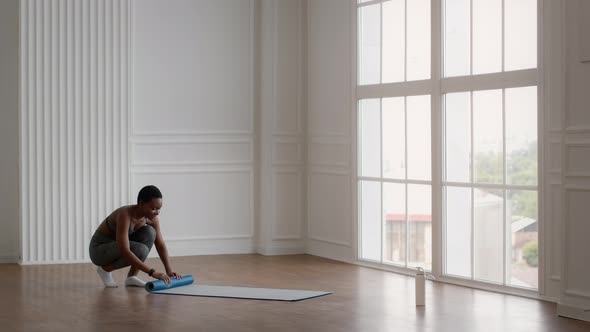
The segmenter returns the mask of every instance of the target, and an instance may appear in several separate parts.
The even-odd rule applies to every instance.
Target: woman
[[[158,215],[162,206],[162,195],[159,189],[151,184],[142,188],[138,193],[137,205],[123,206],[112,212],[99,226],[91,240],[89,248],[90,259],[97,266],[97,272],[106,287],[118,287],[110,272],[131,265],[124,285],[141,287],[145,286],[145,282],[136,276],[140,270],[146,273],[151,277],[162,280],[169,284],[171,278],[181,279],[180,275],[173,271],[169,261],[167,249],[160,230]],[[144,263],[154,243],[167,273],[159,272]]]

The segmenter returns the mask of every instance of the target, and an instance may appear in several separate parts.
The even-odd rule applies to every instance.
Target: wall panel
[[[354,215],[356,210],[353,183],[355,169],[354,165],[353,142],[354,123],[351,115],[356,112],[356,103],[352,100],[355,84],[353,49],[356,35],[353,29],[356,3],[350,1],[326,0],[324,1],[307,1],[308,15],[307,27],[308,31],[307,73],[308,113],[307,117],[308,135],[307,148],[308,182],[307,199],[308,239],[307,251],[312,254],[345,261],[356,261]]]
[[[0,234],[0,263],[12,263],[18,261],[19,251],[19,218],[20,214],[19,161],[19,77],[19,0],[13,0],[0,1],[0,53],[0,182],[0,221],[3,230]]]
[[[132,99],[130,145],[131,199],[143,185],[152,184],[160,188],[165,198],[161,216],[162,226],[171,255],[192,255],[222,253],[252,253],[255,234],[255,201],[256,197],[255,176],[255,61],[256,7],[254,1],[135,0],[132,29],[133,45]]]
[[[156,169],[136,170],[132,178],[133,192],[137,192],[145,185],[156,183],[163,194],[163,207],[160,217],[162,230],[167,241],[216,239],[253,238],[253,200],[251,195],[253,176],[251,169],[247,168],[237,169],[173,169]]]
[[[21,4],[21,113],[21,120],[22,256],[23,263],[40,262],[79,261],[87,260],[87,245],[94,229],[113,208],[126,202],[128,189],[127,142],[129,68],[129,26],[130,4],[129,0],[47,0],[23,0]]]

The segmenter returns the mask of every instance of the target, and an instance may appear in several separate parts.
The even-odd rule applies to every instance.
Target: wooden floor
[[[283,256],[236,255],[172,257],[173,267],[180,273],[194,275],[198,284],[335,291],[332,295],[296,302],[263,301],[150,294],[140,288],[104,289],[93,266],[89,264],[22,266],[11,264],[0,265],[0,331],[6,331],[438,331],[561,331],[590,331],[590,323],[556,317],[556,304],[445,284],[427,282],[427,307],[417,309],[414,304],[414,280],[406,276],[338,262],[308,255]],[[116,280],[121,283],[126,271],[115,271]],[[149,259],[150,264],[159,267],[157,259]]]

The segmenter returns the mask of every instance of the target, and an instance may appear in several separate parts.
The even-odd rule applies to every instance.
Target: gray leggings
[[[120,250],[115,240],[101,233],[97,230],[90,241],[89,250],[89,255],[92,262],[98,266],[112,265],[116,270],[130,265],[128,261],[121,256]],[[143,262],[147,257],[154,243],[156,235],[155,229],[151,225],[147,225],[129,235],[129,242],[130,250]]]

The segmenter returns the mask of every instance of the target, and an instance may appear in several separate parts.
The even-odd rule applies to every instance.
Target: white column
[[[590,224],[588,216],[590,201],[590,112],[588,108],[590,104],[590,96],[588,88],[590,84],[590,63],[581,61],[581,42],[588,38],[587,31],[582,30],[583,22],[590,19],[590,12],[582,10],[584,0],[564,1],[565,5],[565,111],[564,116],[562,180],[564,191],[563,197],[564,207],[564,223],[563,227],[561,290],[558,307],[558,314],[569,317],[590,321],[590,267],[587,263],[590,250],[590,242],[588,238],[590,234]]]
[[[129,48],[130,34],[129,26],[130,0],[22,0],[21,5],[21,62],[20,67],[21,89],[21,189],[22,263],[88,261],[88,242],[96,227],[112,209],[127,202],[128,192],[127,145]]]
[[[19,5],[18,0],[0,1],[0,223],[3,229],[0,233],[0,263],[14,262],[18,261],[19,203],[18,137],[19,133],[18,126],[18,51],[19,23],[18,17]]]
[[[260,72],[259,155],[259,197],[258,252],[264,254],[287,254],[304,252],[305,244],[304,202],[305,184],[304,161],[306,152],[305,147],[305,42],[306,0],[288,1],[264,0],[260,2],[260,54],[259,68]]]

